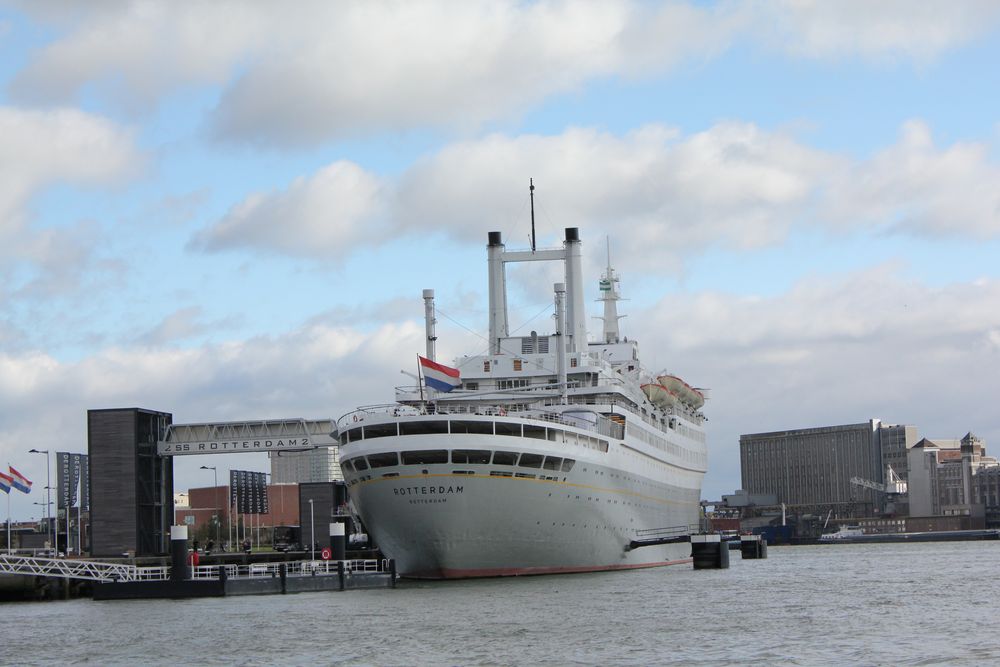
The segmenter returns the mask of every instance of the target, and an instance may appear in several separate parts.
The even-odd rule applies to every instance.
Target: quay
[[[172,566],[145,568],[132,580],[102,581],[93,587],[94,600],[217,597],[383,588],[395,588],[396,577],[394,560],[376,560],[300,561],[260,563],[245,565],[217,565],[195,566],[190,568],[191,578],[179,579],[172,577]]]
[[[83,559],[46,558],[0,554],[0,578],[4,583],[3,597],[21,599],[51,599],[92,596],[95,600],[215,597],[293,593],[315,591],[335,591],[396,587],[395,561],[387,559],[305,560],[235,563],[186,567],[187,577],[179,580],[172,576],[173,565],[144,565]]]
[[[395,561],[391,559],[346,559],[341,539],[337,550],[324,549],[325,560],[253,561],[249,555],[226,557],[216,564],[193,564],[187,545],[186,526],[173,526],[171,532],[171,553],[169,565],[160,560],[152,565],[84,559],[44,558],[6,554],[0,554],[0,574],[21,578],[32,577],[34,590],[47,590],[47,597],[70,597],[74,582],[77,595],[85,594],[85,588],[97,600],[130,599],[171,599],[295,593],[311,591],[337,591],[377,588],[394,588],[397,579]],[[61,595],[53,595],[49,588],[61,580]],[[243,562],[225,562],[235,557]]]

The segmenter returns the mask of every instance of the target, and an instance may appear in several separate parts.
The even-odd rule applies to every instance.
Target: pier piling
[[[740,539],[740,547],[743,559],[762,559],[767,558],[767,541],[760,535],[743,535]]]
[[[188,529],[186,525],[172,525],[170,529],[170,543],[171,565],[170,577],[171,581],[178,582],[186,580],[191,578],[191,573],[187,558]]]
[[[724,544],[719,534],[706,534],[702,535],[691,535],[691,546],[694,569],[725,569],[729,567],[729,554],[728,545]]]

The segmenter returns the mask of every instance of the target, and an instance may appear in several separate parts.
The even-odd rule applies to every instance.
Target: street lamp
[[[53,549],[58,553],[58,547],[56,543],[56,527],[54,522],[50,521],[49,513],[51,504],[50,495],[51,482],[49,460],[49,450],[39,450],[32,448],[28,453],[44,454],[46,458],[47,485],[46,486],[46,521],[50,524],[48,527],[51,531]],[[57,518],[54,520],[57,522]]]
[[[216,531],[216,542],[218,547],[221,548],[220,524],[221,524],[221,506],[218,500],[217,468],[214,466],[203,466],[200,468],[207,470],[209,469],[213,471],[214,484],[213,495],[215,501],[216,517],[215,515]]]
[[[312,560],[315,561],[315,544],[316,546],[315,537],[314,510],[313,499],[309,499],[310,508],[311,528],[311,544]]]

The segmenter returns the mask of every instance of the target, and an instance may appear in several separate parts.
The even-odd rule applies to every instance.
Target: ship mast
[[[621,300],[618,288],[619,279],[611,265],[610,254],[610,241],[608,237],[607,244],[607,268],[599,283],[600,295],[598,301],[604,301],[604,313],[602,317],[605,343],[618,343],[620,339],[620,334],[618,322],[625,315],[617,315],[617,301]]]
[[[536,250],[535,227],[534,200],[534,191],[533,178],[529,178],[529,187],[531,207],[531,250],[533,254]]]

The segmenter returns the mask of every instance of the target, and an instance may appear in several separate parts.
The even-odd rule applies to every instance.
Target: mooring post
[[[346,535],[345,524],[339,521],[329,523],[329,531],[331,554],[332,560],[343,561],[346,557]]]
[[[285,562],[279,563],[279,568],[278,570],[280,579],[281,593],[284,594],[287,592],[287,566]]]
[[[188,527],[185,525],[172,525],[170,529],[170,538],[171,568],[170,577],[171,581],[178,582],[192,578],[191,573],[187,558]]]
[[[740,546],[743,559],[760,559],[767,558],[767,544],[765,539],[760,535],[742,535]]]
[[[346,581],[345,564],[343,560],[337,560],[337,568],[339,580],[339,590],[344,591],[346,586],[345,585]]]
[[[728,545],[722,542],[720,534],[700,534],[691,536],[691,544],[694,569],[724,569],[729,567],[729,554]]]

